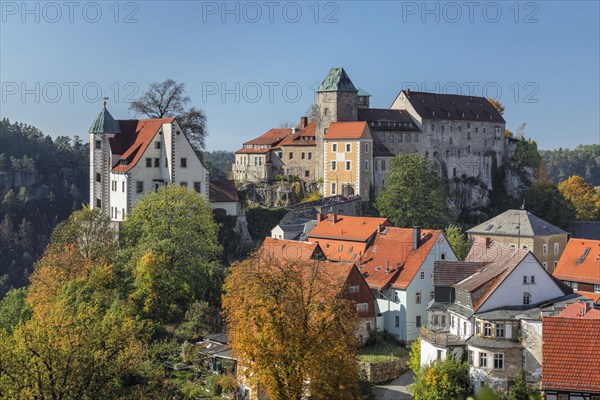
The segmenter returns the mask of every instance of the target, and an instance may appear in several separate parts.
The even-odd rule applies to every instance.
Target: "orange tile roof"
[[[600,319],[600,310],[592,308],[587,304],[583,302],[579,302],[575,303],[568,304],[557,316],[559,317],[570,318],[599,319]]]
[[[584,291],[577,291],[576,293],[580,295],[584,296],[594,301],[595,304],[600,305],[600,295],[599,293],[595,293]]]
[[[271,129],[262,135],[256,138],[244,143],[244,145],[270,145],[272,146],[278,143],[292,132],[292,128],[275,128]]]
[[[570,239],[554,271],[553,275],[557,278],[562,280],[588,283],[593,284],[600,284],[600,241],[583,239]],[[586,251],[588,253],[581,263],[578,263]]]
[[[367,246],[367,242],[361,242],[315,238],[310,238],[310,240],[319,244],[325,256],[328,260],[341,261],[357,262],[365,251]]]
[[[111,141],[111,149],[114,154],[120,154],[120,158],[116,165],[111,169],[115,172],[126,172],[135,166],[154,137],[163,124],[173,123],[174,118],[164,118],[162,119],[134,120],[126,121],[118,121],[121,128],[121,133],[116,134]],[[127,161],[126,165],[121,164],[122,161]],[[129,145],[124,144],[129,142]]]
[[[364,132],[367,127],[367,123],[363,121],[357,122],[337,122],[331,123],[324,138],[325,140],[346,139],[358,139],[362,137]]]
[[[278,239],[267,237],[260,246],[258,252],[267,257],[282,260],[308,260],[312,258],[318,250],[319,246],[318,243],[304,242],[282,239]]]
[[[272,148],[243,148],[235,152],[235,154],[262,154],[267,153],[272,150],[274,149]]]
[[[371,288],[381,290],[391,284],[392,288],[405,289],[409,285],[429,253],[438,240],[441,232],[440,230],[421,230],[420,245],[416,250],[412,250],[413,228],[403,228],[389,227],[375,237],[373,244],[367,250],[361,260],[360,269],[367,282]]]
[[[600,328],[600,319],[580,319],[557,317],[544,317],[543,321],[542,374],[542,390],[550,389],[582,392],[600,392]]]
[[[331,214],[322,221],[318,222],[316,226],[308,233],[309,240],[318,239],[330,239],[344,241],[354,241],[365,242],[371,238],[382,226],[391,226],[391,222],[387,218],[379,217],[364,217],[340,215],[335,216]]]
[[[300,130],[293,134],[287,136],[279,143],[278,147],[285,146],[316,146],[315,136],[316,138],[316,122],[313,121],[303,129]],[[310,139],[300,139],[305,137]]]

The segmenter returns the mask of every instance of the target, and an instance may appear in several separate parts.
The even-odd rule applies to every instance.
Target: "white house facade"
[[[114,120],[106,108],[106,103],[102,111],[95,120],[90,130],[90,207],[101,209],[109,215],[113,221],[123,221],[134,205],[144,194],[154,191],[167,184],[177,184],[194,190],[208,199],[209,187],[209,171],[204,167],[178,123],[174,118],[142,120]]]

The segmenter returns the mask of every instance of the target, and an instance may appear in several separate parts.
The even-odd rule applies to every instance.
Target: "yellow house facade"
[[[373,140],[367,122],[337,122],[331,123],[324,137],[324,154],[323,161],[324,165],[323,192],[324,197],[339,195],[349,196],[358,195],[365,201],[370,199],[370,195],[373,182]]]

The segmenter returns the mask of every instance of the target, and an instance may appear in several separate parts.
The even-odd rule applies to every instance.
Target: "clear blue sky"
[[[185,83],[192,102],[207,113],[209,134],[208,149],[238,150],[242,143],[287,120],[296,122],[314,100],[314,84],[321,81],[332,66],[344,66],[355,85],[372,93],[371,106],[388,107],[402,88],[469,93],[498,98],[506,107],[507,127],[514,131],[520,123],[527,122],[526,136],[534,138],[542,149],[600,143],[600,30],[599,1],[478,2],[366,1],[323,2],[266,2],[139,1],[125,2],[77,2],[71,7],[63,3],[27,2],[1,0],[0,45],[1,116],[33,124],[49,135],[82,135],[87,141],[87,130],[101,107],[97,88],[110,98],[109,109],[115,118],[134,118],[128,110],[128,99],[141,93],[149,82],[171,78]]]

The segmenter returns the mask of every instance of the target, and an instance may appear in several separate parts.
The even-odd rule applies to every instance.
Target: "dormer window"
[[[123,166],[127,166],[128,164],[128,160],[124,159],[122,160],[120,160],[120,165]]]

